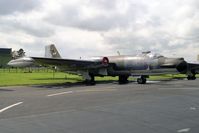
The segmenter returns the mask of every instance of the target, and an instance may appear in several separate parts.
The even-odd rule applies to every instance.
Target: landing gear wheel
[[[188,76],[187,79],[190,80],[195,80],[196,79],[195,75],[193,76]]]
[[[142,78],[138,78],[137,81],[138,84],[145,84],[146,82],[146,78],[144,77],[140,77]]]
[[[119,76],[119,84],[124,84],[128,83],[128,77],[130,76],[123,75],[121,76]]]
[[[90,75],[91,79],[90,80],[86,79],[85,81],[87,86],[88,85],[95,85],[96,84],[94,75]]]

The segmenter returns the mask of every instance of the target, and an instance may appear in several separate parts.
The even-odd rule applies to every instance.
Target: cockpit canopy
[[[147,57],[157,59],[158,58],[165,57],[162,55],[157,53],[153,53],[150,51],[146,51],[148,52],[142,52],[142,55],[147,56]]]
[[[157,53],[153,53],[155,54],[151,53],[146,56],[149,56],[151,58],[159,58],[164,57],[164,56]]]

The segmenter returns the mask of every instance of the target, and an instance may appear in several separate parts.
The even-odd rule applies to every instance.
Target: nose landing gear
[[[189,73],[187,79],[190,80],[195,80],[196,79],[196,75],[195,71],[191,71],[190,75]]]
[[[95,85],[96,84],[95,80],[95,76],[91,74],[89,74],[90,78],[91,79],[85,79],[85,84],[88,85]]]
[[[123,75],[119,76],[119,84],[124,84],[128,83],[128,77],[130,76],[126,75]]]

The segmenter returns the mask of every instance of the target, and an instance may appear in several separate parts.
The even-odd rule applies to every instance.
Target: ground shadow
[[[79,81],[83,81],[81,79],[75,78],[34,78],[30,80],[70,80]]]
[[[59,89],[68,88],[77,87],[88,86],[92,86],[94,85],[89,85],[84,82],[85,81],[79,80],[78,81],[74,83],[68,82],[67,81],[63,83],[52,83],[48,84],[36,85],[30,85],[32,86],[45,89]],[[162,85],[168,85],[168,82],[182,80],[186,79],[185,78],[181,78],[182,77],[178,78],[165,79],[159,80],[154,80],[151,82],[149,82],[143,85],[155,85],[153,84]],[[129,82],[125,84],[119,84],[117,80],[99,80],[101,81],[96,81],[96,85],[107,84],[112,84],[125,85],[131,83],[137,83],[137,81],[135,80],[129,80]],[[52,79],[53,81],[53,78],[49,78],[43,79],[43,78],[40,80],[47,80]],[[73,80],[76,78],[67,78]],[[61,78],[59,79],[63,79],[65,78]],[[39,80],[41,79],[37,79],[35,80]],[[158,81],[160,82],[155,82]],[[149,81],[151,81],[150,79]]]
[[[57,89],[70,88],[75,87],[90,86],[95,86],[93,85],[89,85],[84,82],[84,81],[77,81],[79,82],[71,83],[72,82],[58,83],[47,84],[39,85],[30,85],[32,86],[45,89]],[[119,83],[115,80],[104,81],[106,80],[102,81],[96,81],[96,85],[105,84],[109,84],[109,83],[113,84],[117,84]]]
[[[8,89],[0,89],[0,93],[2,91],[8,92],[11,91],[15,91],[14,90]]]

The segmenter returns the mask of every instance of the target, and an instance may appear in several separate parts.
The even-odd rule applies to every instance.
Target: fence
[[[44,72],[49,73],[53,73],[56,71],[46,67],[30,67],[28,68],[2,68],[0,69],[0,73],[8,73],[6,72],[15,73],[43,73]]]

